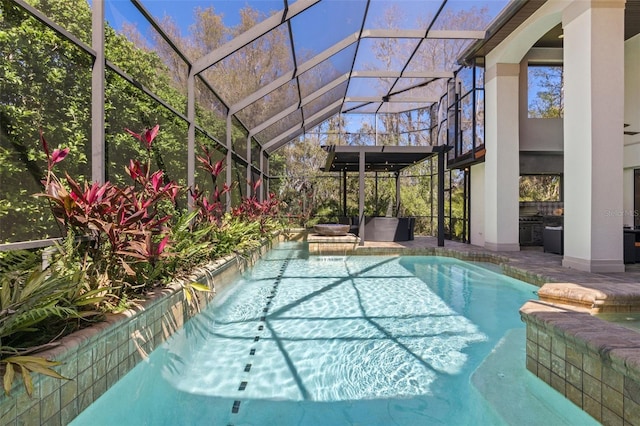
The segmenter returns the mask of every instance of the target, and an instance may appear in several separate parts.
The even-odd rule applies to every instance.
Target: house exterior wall
[[[526,103],[526,82],[522,82],[521,64],[535,42],[561,21],[561,10],[567,6],[567,2],[551,1],[545,4],[485,57],[485,143],[487,150],[484,169],[484,186],[481,193],[471,191],[472,210],[479,196],[484,198],[484,222],[475,226],[471,232],[475,241],[482,241],[478,236],[482,234],[484,238],[484,247],[491,250],[519,250],[519,204],[519,162],[521,127],[521,108],[522,102]],[[492,76],[491,70],[499,65],[514,67],[517,71],[515,84],[505,84],[511,77],[504,75]],[[531,137],[525,143],[534,140],[550,140],[544,136],[537,138]]]
[[[528,69],[529,63],[562,64],[562,49],[544,48],[532,48],[526,55],[520,63],[520,85],[519,92],[520,100],[519,105],[520,129],[520,151],[528,151],[559,152],[563,151],[563,118],[528,118]]]
[[[630,125],[625,130],[640,132],[640,34],[625,42],[625,106],[624,123]],[[640,168],[640,133],[633,135],[624,135],[624,175],[623,179],[624,183],[624,212],[623,221],[625,226],[634,226],[634,216],[640,213],[635,211],[634,198],[634,168]]]
[[[624,272],[622,231],[623,191],[622,167],[623,147],[624,85],[624,0],[606,2],[573,2],[563,11],[562,20],[564,32],[564,182],[565,214],[564,223],[564,249],[563,266],[590,272]]]
[[[624,1],[592,2],[549,0],[485,57],[486,70],[486,157],[484,175],[485,220],[483,230],[476,229],[475,233],[484,232],[484,247],[493,250],[514,249],[513,228],[517,231],[518,197],[511,194],[513,188],[504,181],[511,178],[517,186],[519,164],[513,164],[513,143],[517,151],[557,151],[564,150],[565,246],[563,262],[565,266],[593,272],[624,271],[622,259],[622,217],[607,212],[623,212],[622,137],[621,131],[624,108],[623,70],[625,61],[623,41]],[[553,123],[527,119],[526,82],[526,65],[528,60],[551,56],[554,61],[560,60],[557,52],[530,50],[534,43],[560,22],[563,26],[565,36],[562,56],[565,78],[565,100],[564,119]],[[492,78],[491,69],[513,65],[519,66],[518,87],[515,92],[509,82],[512,76],[498,74]],[[510,98],[516,98],[517,119],[507,107]],[[515,124],[517,136],[511,131]],[[557,136],[562,127],[562,137]]]
[[[484,200],[484,184],[485,164],[481,163],[471,166],[470,171],[470,192],[472,196],[470,200],[470,244],[478,246],[484,246],[484,220],[485,209]]]

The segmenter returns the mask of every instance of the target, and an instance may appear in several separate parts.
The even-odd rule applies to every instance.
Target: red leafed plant
[[[48,162],[47,176],[43,182],[45,190],[43,194],[37,194],[50,200],[54,215],[66,230],[72,230],[74,234],[91,236],[94,242],[91,254],[95,265],[101,264],[112,285],[117,283],[137,287],[146,281],[149,269],[166,253],[169,246],[169,231],[166,225],[171,217],[160,209],[160,205],[167,202],[174,204],[182,189],[176,182],[163,183],[163,171],[150,172],[150,158],[145,165],[132,159],[125,170],[135,183],[120,188],[108,182],[102,184],[97,182],[80,184],[66,173],[64,181],[54,174],[54,166],[67,156],[68,149],[50,151],[42,132],[40,137]],[[158,131],[157,126],[144,133],[144,137],[128,130],[133,136],[142,141],[149,151]]]
[[[48,161],[47,175],[43,182],[45,192],[39,195],[48,199],[55,217],[70,235],[90,236],[92,243],[81,251],[89,258],[96,284],[92,288],[107,286],[120,288],[120,294],[130,294],[131,289],[143,290],[157,281],[165,272],[178,270],[178,265],[193,265],[188,256],[206,261],[205,249],[194,250],[190,246],[206,248],[213,257],[235,251],[258,233],[263,234],[271,229],[272,217],[278,213],[279,204],[273,193],[262,202],[255,196],[262,182],[252,184],[253,196],[245,198],[240,205],[228,212],[223,197],[232,189],[225,183],[220,185],[218,178],[224,169],[224,160],[214,161],[212,154],[207,147],[201,146],[203,154],[197,157],[200,167],[209,174],[213,188],[208,194],[196,187],[188,189],[194,202],[191,208],[198,213],[183,214],[176,220],[172,220],[173,213],[179,211],[175,200],[186,189],[167,179],[162,169],[151,171],[151,153],[160,129],[157,125],[139,133],[128,129],[124,130],[143,144],[148,154],[145,162],[132,158],[124,168],[133,183],[120,186],[107,182],[80,183],[67,174],[62,179],[55,175],[55,167],[68,155],[69,149],[50,150],[43,134],[39,135]],[[175,231],[169,228],[175,224]]]
[[[196,156],[201,168],[211,176],[213,190],[208,198],[205,192],[200,190],[197,185],[190,191],[193,201],[194,206],[198,211],[199,220],[203,222],[214,223],[219,226],[226,210],[225,204],[222,200],[223,196],[232,189],[225,183],[220,190],[217,184],[217,178],[224,169],[224,160],[214,161],[211,153],[206,146],[201,145],[204,156]]]
[[[159,130],[159,124],[157,124],[151,129],[146,129],[144,133],[138,134],[127,128],[124,130],[143,143],[148,153],[150,154],[152,146],[154,140],[158,134]]]
[[[32,347],[26,352],[10,347],[17,332],[33,332],[40,323],[48,323],[52,315],[60,317],[66,331],[69,318],[78,321],[106,310],[113,311],[130,306],[131,296],[141,293],[160,282],[162,277],[170,280],[180,273],[192,270],[215,257],[255,247],[269,228],[270,215],[277,213],[278,203],[272,193],[267,201],[259,202],[255,195],[262,182],[253,184],[253,196],[246,199],[228,214],[221,198],[231,190],[226,183],[219,187],[217,179],[224,168],[223,161],[213,161],[211,153],[203,146],[204,156],[197,157],[201,167],[211,175],[213,187],[209,196],[195,188],[190,189],[194,202],[194,211],[172,218],[172,213],[179,212],[176,201],[184,189],[167,178],[155,151],[159,171],[151,171],[151,152],[160,128],[156,126],[139,133],[124,129],[144,145],[148,155],[146,161],[130,160],[124,169],[132,180],[132,184],[119,186],[108,182],[79,182],[68,174],[58,178],[54,169],[69,155],[69,148],[51,148],[40,130],[40,141],[47,160],[47,172],[42,182],[44,189],[38,196],[48,199],[55,218],[68,234],[62,245],[57,245],[58,253],[52,255],[49,269],[28,275],[24,292],[4,275],[3,297],[6,316],[23,319],[22,328],[11,322],[10,332],[2,335],[4,345],[0,353],[0,375],[3,371],[4,391],[8,391],[19,367],[28,393],[32,391],[30,371],[62,378],[52,367],[59,364],[31,356]],[[196,291],[209,292],[209,287],[198,283],[182,284],[187,302],[191,303]],[[22,305],[16,305],[12,292],[25,296]],[[76,241],[76,235],[90,238]]]
[[[258,222],[260,225],[260,231],[264,233],[267,229],[267,222],[278,215],[280,203],[276,198],[274,193],[270,193],[268,199],[261,201],[259,201],[256,195],[262,183],[262,180],[258,180],[252,184],[252,188],[253,196],[245,198],[242,203],[233,209],[232,212],[233,216],[251,222]]]

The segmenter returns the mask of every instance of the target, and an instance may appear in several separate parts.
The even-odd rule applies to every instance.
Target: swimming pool
[[[309,256],[303,245],[282,243],[260,260],[242,279],[219,293],[208,309],[193,319],[75,419],[71,425],[304,425],[505,425],[597,424],[593,419],[525,370],[524,326],[517,311],[525,301],[534,297],[535,287],[472,264],[449,258],[420,256],[373,256],[323,257]]]
[[[605,313],[597,314],[596,317],[600,318],[606,321],[615,323],[626,327],[627,328],[640,331],[640,313],[634,312],[632,313]]]

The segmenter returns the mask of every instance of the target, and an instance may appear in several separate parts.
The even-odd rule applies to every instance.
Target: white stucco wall
[[[485,59],[486,68],[485,75],[485,144],[486,148],[484,190],[485,205],[484,248],[496,251],[519,251],[519,225],[518,221],[519,207],[518,203],[519,191],[519,118],[518,114],[519,70],[519,63],[496,63],[489,53]]]
[[[514,104],[500,110],[492,97],[497,82],[485,76],[485,93],[486,99],[485,130],[487,151],[486,162],[472,167],[471,178],[471,243],[491,249],[519,249],[519,230],[518,226],[519,206],[518,202],[519,150],[519,128],[521,88],[517,80],[513,92],[503,98],[501,103],[505,104],[509,96],[517,97]],[[561,21],[561,12],[567,5],[567,1],[551,0],[540,7],[538,11],[510,35],[485,58],[487,70],[499,64],[514,64],[517,68],[537,40]],[[499,119],[501,125],[507,128],[515,126],[512,132],[504,128],[500,129],[502,134],[512,133],[506,140],[497,137]],[[505,146],[511,155],[503,158],[503,151],[497,149],[498,138],[501,145]],[[506,200],[497,200],[501,197],[505,199],[505,193],[510,193]],[[502,169],[498,177],[498,163]],[[546,150],[543,146],[536,150]],[[509,190],[504,192],[504,186]],[[526,95],[526,81],[524,88]]]
[[[622,261],[623,241],[622,227],[623,223],[623,137],[622,133],[624,110],[624,46],[623,42],[624,22],[624,0],[613,0],[600,3],[574,2],[563,12],[564,46],[564,86],[565,102],[564,125],[564,189],[565,201],[563,266],[593,272],[624,272],[624,265]]]
[[[572,2],[565,0],[548,0],[519,27],[508,36],[495,48],[489,53],[495,57],[496,62],[509,63],[520,63],[531,48],[541,37],[554,27],[561,22],[562,11]]]
[[[624,130],[640,132],[640,34],[625,42],[625,104],[624,123],[629,124]],[[625,145],[624,150],[624,211],[628,213],[624,215],[624,226],[634,226],[633,216],[634,208],[634,188],[633,169],[640,168],[640,133],[636,135],[624,135],[624,141]]]
[[[560,118],[528,118],[528,64],[543,63],[547,65],[552,64],[562,65],[563,55],[562,49],[542,48],[532,48],[523,59],[520,65],[520,100],[519,104],[520,110],[520,138],[519,142],[521,151],[534,151],[559,152],[563,151],[563,120]]]
[[[634,137],[625,136],[624,160],[625,174],[621,173],[622,136],[613,130],[622,116],[622,107],[616,115],[615,108],[602,107],[622,97],[601,96],[602,87],[594,86],[588,86],[592,97],[607,101],[594,104],[601,111],[590,118],[598,123],[589,127],[584,138],[580,138],[585,122],[582,118],[576,120],[575,111],[582,112],[580,100],[584,97],[582,90],[579,96],[574,96],[572,108],[575,122],[571,127],[578,129],[572,136],[574,140],[601,141],[606,140],[612,143],[617,139],[618,153],[605,143],[592,147],[588,156],[580,161],[583,150],[572,150],[574,168],[580,169],[579,164],[592,164],[590,155],[598,159],[595,163],[595,182],[587,177],[581,180],[580,188],[588,181],[591,187],[581,200],[573,200],[575,213],[572,221],[584,225],[572,236],[575,245],[568,252],[579,261],[568,266],[599,270],[616,270],[621,264],[622,242],[617,240],[617,230],[621,229],[623,220],[619,218],[604,220],[600,217],[592,223],[594,211],[598,213],[604,209],[617,210],[624,205],[624,209],[633,211],[633,168],[640,168],[640,134]],[[562,15],[568,5],[581,3],[559,0],[549,0],[520,27],[487,56],[487,64],[520,64],[522,82],[518,95],[520,103],[519,149],[529,151],[558,151],[559,141],[556,137],[558,128],[535,128],[536,124],[526,123],[522,118],[526,110],[526,55],[531,54],[530,47],[543,34],[562,20]],[[502,186],[500,178],[493,169],[496,164],[496,160],[491,164],[473,166],[471,176],[471,244],[483,245],[493,241],[487,235],[500,235],[495,228],[511,215],[517,217],[517,210],[505,214],[495,207],[505,205],[496,201],[496,186]],[[624,122],[632,125],[627,130],[640,131],[640,36],[626,42],[624,51],[625,87]],[[580,55],[585,54],[588,58],[593,53],[580,50],[583,43],[574,39],[571,61],[579,62]],[[488,120],[486,130],[488,138],[503,125]],[[614,179],[608,178],[607,165],[617,164],[618,178]],[[487,118],[492,114],[502,115],[494,104],[492,109],[487,107]],[[596,74],[607,74],[597,62]],[[597,200],[594,207],[590,199],[594,192]],[[583,79],[582,73],[573,73],[574,78]],[[607,49],[596,49],[601,54],[608,55]],[[579,240],[582,233],[589,236],[585,241]],[[625,217],[624,224],[634,219],[631,214],[628,221]],[[603,121],[602,116],[614,115]],[[575,174],[581,170],[570,170]],[[497,161],[501,166],[505,161]],[[582,242],[586,250],[581,249]],[[583,209],[580,205],[586,203]]]
[[[471,166],[470,171],[470,189],[471,193],[470,210],[470,244],[478,246],[484,246],[485,241],[484,234],[485,207],[484,198],[484,187],[485,183],[484,179],[485,175],[485,163],[481,163]]]

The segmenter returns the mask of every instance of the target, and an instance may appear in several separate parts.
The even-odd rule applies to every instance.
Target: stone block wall
[[[570,311],[533,301],[526,304],[521,310],[522,319],[526,324],[526,365],[527,369],[604,425],[629,426],[640,426],[640,333],[616,324],[606,322],[587,313]]]

